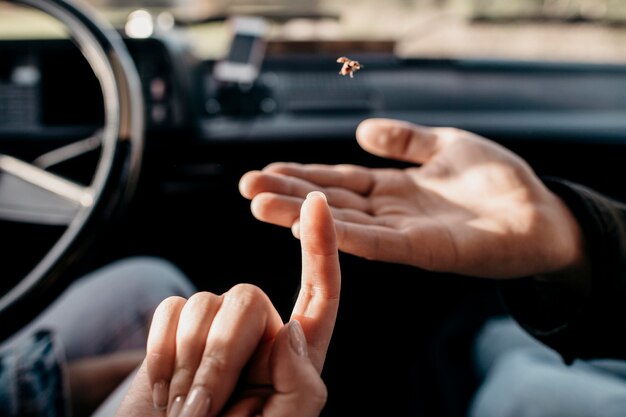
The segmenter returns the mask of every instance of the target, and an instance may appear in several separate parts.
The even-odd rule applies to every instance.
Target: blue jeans
[[[529,336],[515,321],[508,317],[493,319],[487,322],[476,338],[474,346],[474,361],[477,372],[482,382],[471,403],[469,417],[601,417],[626,416],[626,361],[616,360],[598,360],[586,361],[578,360],[569,366],[564,363],[558,353]]]
[[[55,417],[67,415],[68,394],[63,372],[67,361],[117,352],[145,348],[149,324],[155,308],[163,299],[173,295],[189,297],[196,289],[180,271],[168,262],[157,258],[137,257],[116,262],[87,275],[74,283],[35,320],[0,346],[0,415],[4,417],[24,415]],[[96,412],[99,416],[112,415],[126,388],[121,388]]]

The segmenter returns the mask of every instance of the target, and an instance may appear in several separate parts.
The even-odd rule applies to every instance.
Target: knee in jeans
[[[541,410],[548,416],[552,416],[549,411],[555,406],[551,388],[558,385],[558,381],[554,381],[554,373],[550,372],[551,367],[567,366],[553,356],[534,350],[519,349],[505,353],[497,361],[477,393],[472,406],[471,416],[479,417],[487,417],[494,416],[505,417],[509,416],[524,417],[535,416],[534,411]]]
[[[176,279],[175,277],[182,274],[172,263],[167,260],[155,257],[143,256],[139,257],[132,257],[119,260],[113,263],[108,266],[117,276],[127,278],[130,276],[149,279],[162,279],[167,280]]]
[[[94,271],[76,283],[75,289],[82,287],[85,292],[108,294],[115,293],[129,299],[151,297],[157,299],[163,299],[171,295],[190,296],[195,290],[193,285],[185,275],[175,266],[163,258],[147,257],[133,257],[119,260]]]

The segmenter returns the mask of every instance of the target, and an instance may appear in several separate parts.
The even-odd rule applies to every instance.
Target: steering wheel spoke
[[[16,256],[15,263],[20,276],[10,279],[0,290],[0,342],[10,336],[35,317],[71,283],[75,270],[89,253],[99,236],[114,217],[123,212],[136,187],[141,163],[145,124],[141,84],[134,63],[117,31],[103,19],[91,15],[90,9],[86,9],[70,0],[7,0],[19,7],[32,8],[48,15],[61,23],[91,69],[101,88],[104,114],[102,127],[90,137],[48,152],[31,162],[26,162],[11,156],[0,154],[0,226],[7,226],[7,230],[14,230],[12,223],[27,223],[36,226],[26,228],[33,234],[27,238],[37,239],[36,229],[46,235],[48,225],[63,226],[59,236],[37,259],[27,256]],[[89,166],[91,182],[86,186],[47,171],[48,168],[96,150],[98,154],[92,172]],[[33,265],[16,265],[26,261]],[[76,164],[76,169],[84,169],[83,165]]]
[[[81,208],[91,206],[93,202],[93,192],[89,188],[80,185],[30,164],[10,156],[0,154],[0,220],[51,225],[69,225]]]

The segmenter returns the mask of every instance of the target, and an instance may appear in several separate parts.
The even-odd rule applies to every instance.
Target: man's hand
[[[119,416],[146,415],[167,415],[172,417],[253,416],[318,416],[326,401],[326,388],[320,376],[336,319],[340,290],[340,272],[333,220],[325,198],[321,193],[311,193],[301,207],[302,280],[300,292],[289,323],[285,325],[269,299],[260,288],[247,284],[238,284],[222,296],[202,291],[187,299],[171,297],[162,302],[155,312],[149,336],[146,359],[118,413]]]
[[[252,213],[260,220],[290,228],[297,237],[302,231],[299,222],[299,207],[304,197],[312,190],[322,190],[327,197],[335,219],[339,250],[370,259],[408,264],[429,270],[495,278],[509,278],[574,269],[583,263],[583,242],[578,224],[562,201],[547,189],[523,160],[503,147],[469,132],[450,128],[429,128],[389,119],[370,119],[361,123],[357,131],[357,139],[362,148],[378,156],[414,163],[414,167],[403,169],[372,169],[350,165],[303,165],[292,163],[273,163],[261,171],[251,171],[240,179],[240,190],[243,196],[251,200]]]

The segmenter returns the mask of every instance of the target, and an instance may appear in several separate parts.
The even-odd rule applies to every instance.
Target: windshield
[[[190,40],[193,47],[203,58],[218,58],[225,52],[229,38],[224,23],[224,17],[240,14],[250,14],[266,17],[270,25],[269,40],[275,42],[325,42],[348,41],[384,45],[399,57],[416,58],[463,58],[626,63],[626,0],[385,0],[222,0],[138,1],[112,0],[88,0],[118,28],[124,28],[131,13],[140,9],[149,13],[157,24],[167,29],[176,25]],[[5,37],[31,30],[37,37],[47,28],[47,36],[62,36],[62,32],[52,25],[42,25],[40,17],[30,19],[27,24],[15,18],[15,9],[0,1],[0,35]]]

